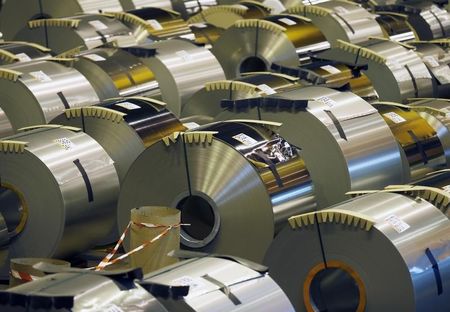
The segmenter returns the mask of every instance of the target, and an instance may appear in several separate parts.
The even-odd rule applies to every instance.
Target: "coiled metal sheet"
[[[294,312],[293,307],[285,295],[263,267],[254,265],[242,260],[224,256],[225,257],[207,257],[187,260],[154,273],[144,276],[144,282],[173,286],[182,285],[190,286],[189,294],[180,300],[169,298],[156,297],[169,311],[199,311],[259,311],[266,312],[279,311]]]
[[[49,58],[51,57],[51,50],[40,45],[26,42],[11,41],[13,42],[0,42],[0,65],[5,65],[14,63],[19,62],[27,62],[33,60]]]
[[[212,51],[222,65],[228,79],[232,79],[245,72],[266,71],[271,68],[273,63],[290,67],[295,67],[299,65],[299,56],[317,49],[329,48],[329,44],[319,29],[309,21],[298,16],[288,15],[275,15],[259,20],[243,20],[237,22],[223,33],[213,46]]]
[[[181,114],[182,117],[199,116],[197,117],[213,120],[214,117],[225,109],[220,105],[222,100],[233,100],[258,97],[263,95],[272,94],[288,89],[302,87],[297,78],[286,75],[274,73],[250,73],[234,80],[229,80],[207,83],[204,88],[195,93],[183,107]]]
[[[182,223],[192,224],[181,228],[181,242],[184,247],[210,252],[227,253],[260,261],[275,232],[275,228],[285,223],[287,217],[298,211],[309,211],[315,208],[313,189],[306,166],[298,149],[261,124],[242,121],[214,123],[184,134],[168,146],[162,142],[154,144],[143,152],[132,165],[122,185],[119,204],[119,218],[120,228],[124,229],[129,221],[130,209],[149,204],[180,208]],[[245,240],[239,239],[245,236]]]
[[[163,101],[167,103],[167,108],[177,116],[180,114],[182,107],[193,94],[204,86],[204,84],[210,81],[221,80],[225,78],[223,70],[221,66],[213,54],[204,47],[200,47],[188,41],[177,39],[165,40],[167,41],[156,42],[143,48],[141,52],[148,49],[157,51],[152,55],[142,56],[141,60],[150,67],[158,81],[162,96]],[[134,50],[140,55],[139,49]]]
[[[267,100],[260,98],[251,102],[247,100],[237,101],[229,105],[229,109],[215,117],[221,120],[241,118],[250,118],[276,121],[283,123],[278,132],[294,145],[300,147],[315,187],[314,193],[319,207],[325,207],[342,201],[347,198],[346,193],[351,190],[383,187],[388,184],[405,183],[409,178],[409,165],[403,160],[397,143],[385,121],[372,106],[357,96],[349,92],[342,92],[322,87],[306,87],[281,93],[277,95],[269,96]],[[306,108],[296,108],[291,106],[297,102],[305,102]]]
[[[96,106],[91,107],[70,109],[52,121],[55,123],[67,125],[81,128],[101,145],[114,161],[120,180],[123,180],[129,168],[137,157],[141,153],[148,147],[165,137],[177,131],[183,131],[185,129],[181,122],[169,111],[164,107],[164,103],[143,98],[124,98],[107,100]]]
[[[96,91],[102,101],[111,98],[121,96],[135,96],[139,95],[153,96],[157,97],[161,95],[158,82],[156,81],[154,73],[139,58],[121,49],[113,48],[99,48],[76,54],[77,61],[73,63],[73,67],[77,70],[89,81]]]
[[[82,76],[79,72],[72,68],[62,65],[55,61],[38,61],[19,63],[2,67],[1,71],[0,89],[3,90],[0,94],[0,107],[4,112],[12,126],[12,131],[31,125],[47,123],[67,108],[91,105],[99,101],[96,93],[86,78]]]
[[[377,193],[357,198],[310,215],[291,219],[292,228],[287,227],[276,237],[265,258],[265,264],[269,266],[273,277],[287,294],[297,311],[315,311],[319,309],[331,311],[442,311],[447,311],[450,295],[447,290],[450,282],[450,220],[439,210],[441,206],[419,195],[397,194],[392,189],[393,193],[385,192]]]
[[[13,200],[1,205],[3,209],[8,207],[9,215],[15,215],[10,212],[15,211],[16,217],[5,219],[9,229],[10,243],[2,251],[1,274],[7,275],[9,265],[6,259],[21,257],[66,257],[86,250],[100,243],[112,242],[117,236],[115,221],[116,201],[119,188],[119,180],[111,158],[98,143],[79,129],[68,129],[60,127],[48,127],[24,132],[0,141],[0,173],[2,189],[12,196]]]
[[[30,21],[16,36],[16,40],[32,41],[51,48],[54,53],[59,54],[76,48],[85,49],[92,49],[113,42],[118,46],[128,46],[138,44],[137,38],[133,35],[132,30],[111,15],[93,14],[88,15],[83,15],[53,19],[43,19]]]
[[[57,0],[18,0],[14,1],[7,1],[2,9],[0,17],[0,28],[6,39],[10,40],[14,38],[19,30],[26,26],[27,22],[34,19],[51,18],[57,18],[71,16],[81,13],[98,13],[104,11],[122,11],[123,9],[118,0],[67,0],[63,1]]]

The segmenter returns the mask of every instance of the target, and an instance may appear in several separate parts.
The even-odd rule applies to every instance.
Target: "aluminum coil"
[[[372,14],[357,4],[346,1],[332,0],[312,5],[304,5],[291,8],[286,12],[293,14],[298,14],[310,19],[312,23],[318,27],[324,35],[333,48],[337,41],[339,39],[353,43],[360,43],[365,41],[370,37],[383,37],[383,33],[382,29],[376,20],[376,15]]]
[[[14,38],[19,30],[26,26],[26,23],[31,20],[46,18],[57,18],[71,16],[81,13],[98,13],[104,11],[122,11],[123,9],[118,0],[67,0],[63,1],[57,0],[17,0],[13,1],[7,1],[2,8],[0,16],[0,28],[6,39],[10,40]]]
[[[30,21],[15,37],[16,40],[21,40],[35,42],[50,48],[57,54],[61,54],[69,50],[78,49],[92,49],[108,43],[113,43],[118,46],[125,46],[136,45],[138,42],[136,37],[134,37],[132,30],[111,15],[95,14],[91,14],[53,19],[42,19]]]
[[[165,107],[164,103],[146,98],[124,98],[107,100],[96,106],[66,110],[65,113],[53,120],[53,123],[77,127],[81,128],[101,145],[113,160],[120,180],[123,180],[129,168],[140,154],[148,147],[165,137],[177,131],[182,131],[186,129],[179,120],[169,111]]]
[[[4,65],[11,64],[18,62],[27,62],[32,60],[45,59],[51,57],[51,50],[45,47],[35,44],[27,42],[11,41],[13,42],[6,42],[2,41],[4,42],[0,42],[0,65]]]
[[[295,217],[290,220],[292,227],[287,227],[276,237],[265,258],[265,264],[270,267],[272,276],[286,293],[297,311],[387,311],[447,311],[450,296],[447,290],[450,285],[450,220],[438,209],[442,207],[415,193],[410,195],[394,189],[392,193],[386,191],[356,198],[316,213]]]
[[[10,241],[1,252],[0,274],[7,277],[9,268],[9,259],[21,257],[62,258],[85,251],[97,244],[111,242],[118,237],[115,222],[116,202],[119,189],[119,180],[111,158],[97,142],[79,129],[66,128],[59,126],[37,126],[38,130],[30,130],[1,140],[0,166],[1,188],[7,193],[1,198],[8,206],[7,214],[3,214],[7,224]]]
[[[75,54],[77,61],[73,63],[73,68],[79,71],[88,80],[95,90],[101,100],[122,96],[149,96],[160,97],[161,95],[158,82],[156,81],[154,73],[139,58],[121,49],[113,48],[99,48]]]
[[[79,312],[116,311],[136,311],[159,312],[169,312],[148,291],[134,282],[133,272],[114,272],[107,274],[96,274],[89,271],[78,270],[77,272],[60,273],[45,277],[35,281],[0,292],[0,306],[2,310],[14,312],[25,311],[54,311],[58,310]]]
[[[8,130],[4,129],[3,133],[15,131],[20,128],[37,124],[45,124],[61,113],[64,109],[91,105],[99,101],[96,93],[86,78],[73,68],[67,67],[55,61],[47,61],[43,60],[23,63],[17,63],[12,65],[4,66],[0,69],[0,89],[3,90],[0,94],[0,106],[12,127]],[[7,122],[3,118],[0,124]]]
[[[378,95],[380,100],[404,103],[408,98],[429,97],[433,95],[433,79],[424,63],[417,53],[413,51],[413,47],[403,45],[392,41],[377,39],[371,39],[364,43],[359,45],[339,41],[338,49],[322,52],[319,56],[325,59],[343,62],[347,64],[368,65],[367,70],[361,70],[370,80]]]
[[[368,103],[359,97],[349,92],[342,92],[322,87],[306,87],[252,100],[237,100],[227,104],[229,108],[215,118],[220,120],[235,119],[254,119],[271,120],[282,123],[278,133],[289,141],[302,149],[302,154],[315,187],[314,192],[319,207],[324,208],[349,198],[345,195],[348,191],[355,190],[381,188],[389,184],[402,184],[409,181],[409,164],[403,159],[397,143],[390,129],[376,110]],[[294,108],[290,103],[303,102],[305,107]]]
[[[274,73],[262,72],[260,73],[250,73],[234,80],[219,81],[207,83],[204,88],[195,93],[183,107],[181,117],[197,116],[205,120],[213,121],[213,118],[225,109],[220,105],[222,100],[233,100],[249,98],[253,98],[265,95],[272,94],[288,89],[302,87],[298,81],[299,79],[291,76]]]
[[[130,49],[131,53],[136,52],[136,56],[142,56],[141,59],[153,72],[159,84],[162,96],[162,100],[167,103],[168,109],[173,112],[178,117],[183,106],[193,94],[204,86],[206,82],[225,79],[223,69],[213,54],[204,47],[200,47],[188,41],[179,39],[172,39],[153,43],[152,45],[143,46],[141,50],[139,47]]]
[[[298,211],[311,211],[316,207],[311,181],[300,151],[268,128],[278,125],[244,121],[213,123],[180,135],[177,140],[175,135],[146,149],[132,165],[122,185],[119,203],[119,225],[121,230],[127,226],[132,208],[147,205],[160,205],[180,208],[182,223],[192,224],[181,228],[181,241],[182,247],[209,252],[228,253],[256,261],[261,260],[277,229],[285,223],[288,217]],[[248,224],[254,224],[250,232]],[[246,236],[245,241],[239,238]]]
[[[169,311],[189,312],[194,311],[202,312],[213,311],[240,311],[245,312],[256,311],[267,312],[277,311],[294,312],[293,307],[283,292],[267,273],[267,268],[249,262],[245,260],[224,256],[189,259],[145,276],[143,281],[161,285],[173,286],[184,285],[190,287],[188,295],[180,299],[156,297]]]
[[[311,51],[319,49],[329,48],[329,44],[319,29],[308,20],[298,16],[288,15],[275,15],[258,20],[253,19],[238,21],[223,33],[221,37],[214,43],[212,51],[219,61],[224,69],[227,78],[232,79],[245,72],[266,71],[271,68],[273,63],[290,67],[295,67],[299,65],[299,56]]]

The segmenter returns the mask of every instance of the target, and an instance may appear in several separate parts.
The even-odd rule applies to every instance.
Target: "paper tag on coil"
[[[95,20],[87,22],[97,30],[103,30],[108,29],[108,26],[107,26],[102,22],[98,20]]]
[[[189,286],[189,293],[187,297],[201,294],[203,292],[207,291],[205,286],[208,286],[206,281],[199,277],[195,278],[188,276],[182,276],[182,277],[172,280],[170,284],[172,285],[181,286]]]
[[[91,60],[96,62],[100,61],[104,61],[107,60],[103,57],[97,54],[86,54],[88,55],[83,55],[83,57]]]
[[[153,29],[158,30],[162,30],[163,28],[163,26],[155,19],[150,19],[148,20],[147,21],[147,22]]]
[[[31,58],[25,53],[19,53],[15,55],[19,60],[20,61],[22,62],[31,61]]]
[[[442,189],[443,190],[448,193],[450,193],[450,185],[445,185],[447,186],[443,186]]]
[[[198,28],[207,28],[207,24],[203,23],[194,23],[189,26],[192,26]]]
[[[37,80],[41,82],[49,82],[53,80],[46,74],[42,71],[36,71],[34,72],[30,72],[29,74]]]
[[[423,61],[431,67],[437,67],[441,65],[439,63],[434,56],[430,55],[423,57]]]
[[[267,95],[270,95],[278,93],[275,90],[269,86],[265,84],[261,84],[261,85],[256,86]]]
[[[53,141],[60,146],[62,148],[66,150],[71,150],[76,146],[70,139],[66,138],[59,138],[61,139],[57,139]]]
[[[332,74],[336,74],[341,73],[341,72],[342,71],[337,68],[333,66],[329,65],[324,65],[326,66],[321,66],[320,68]]]
[[[278,21],[283,23],[289,26],[295,25],[298,24],[294,21],[288,18],[279,18]]]
[[[326,96],[322,96],[322,97],[315,98],[314,100],[322,103],[332,108],[333,107],[337,104],[337,102],[330,98]]]
[[[258,142],[258,141],[247,135],[243,133],[241,133],[231,137],[234,139],[238,141],[247,146],[251,146],[257,144]]]
[[[121,308],[114,304],[110,304],[102,308],[102,311],[107,312],[123,312],[125,311],[121,309]]]
[[[192,60],[192,56],[187,52],[185,50],[181,50],[174,53],[185,61],[190,61]]]
[[[197,123],[193,122],[186,122],[188,123],[183,123],[183,126],[190,130],[200,127],[201,126]]]
[[[382,115],[384,116],[392,121],[397,124],[407,121],[403,117],[394,112],[389,112]]]
[[[433,70],[433,73],[438,81],[442,84],[446,84],[450,83],[450,69],[449,65],[445,66],[444,66],[435,70]]]
[[[349,10],[348,10],[342,6],[336,6],[335,8],[334,6],[334,11],[339,14],[344,14],[349,13]]]
[[[128,110],[133,110],[140,109],[141,107],[135,104],[128,102],[121,102],[123,103],[118,103],[114,105],[117,106],[124,108]]]
[[[386,216],[385,221],[388,223],[394,228],[394,230],[398,232],[399,233],[401,233],[405,231],[410,228],[410,225],[409,225],[405,222],[399,218],[395,215],[391,215],[387,217]]]

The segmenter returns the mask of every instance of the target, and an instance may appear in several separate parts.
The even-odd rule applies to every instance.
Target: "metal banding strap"
[[[100,39],[103,44],[107,44],[108,42],[105,36],[101,31],[97,30],[95,32],[101,37]]]
[[[443,287],[442,280],[439,268],[439,266],[434,256],[429,248],[428,247],[425,251],[425,253],[429,260],[432,265],[432,269],[433,269],[436,281],[437,289],[437,294],[440,295],[443,293]]]
[[[70,109],[70,106],[66,98],[63,93],[64,92],[58,92],[57,94],[63,104],[65,108],[66,109]]]
[[[410,136],[414,141],[420,154],[421,154],[422,158],[424,164],[428,164],[428,157],[421,142],[412,130],[408,130],[408,133]]]
[[[92,186],[90,182],[89,178],[84,168],[81,164],[79,159],[77,159],[73,161],[73,162],[80,172],[85,183],[88,196],[88,200],[89,202],[93,202],[94,198],[93,193]]]
[[[353,28],[343,17],[338,14],[339,13],[334,12],[334,16],[335,14],[341,21],[342,19],[342,23],[343,21],[348,28],[349,28],[353,35],[354,33],[355,35],[355,30]]]
[[[442,33],[442,37],[447,37],[447,32],[446,34],[445,28],[442,24],[440,19],[438,17],[433,11],[433,10],[430,9],[429,11],[433,16],[436,20],[440,27]]]
[[[203,275],[202,278],[220,287],[220,291],[222,291],[229,299],[234,305],[239,305],[243,303],[232,293],[231,292],[228,286],[219,281],[208,275]]]
[[[415,98],[418,98],[419,97],[419,93],[417,92],[419,92],[416,81],[415,82],[415,78],[410,69],[408,65],[404,65],[405,68],[410,76],[411,77],[414,89]]]
[[[329,117],[332,121],[335,127],[336,127],[341,138],[347,141],[347,138],[343,129],[342,126],[339,121],[333,113],[329,110],[324,110],[324,111]]]
[[[256,154],[263,159],[268,166],[275,178],[277,183],[278,187],[282,187],[284,186],[280,175],[279,174],[275,165],[272,160],[268,158],[265,154],[261,152],[257,152]]]

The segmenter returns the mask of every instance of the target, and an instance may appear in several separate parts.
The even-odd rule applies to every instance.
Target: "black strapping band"
[[[342,126],[339,121],[333,113],[329,110],[324,110],[324,111],[330,118],[333,122],[334,126],[336,127],[341,138],[347,141],[347,138],[343,129]]]
[[[234,305],[239,305],[243,303],[232,293],[231,292],[228,286],[219,281],[212,277],[208,275],[203,275],[202,278],[220,287],[220,291],[222,291],[229,299]]]
[[[94,199],[93,194],[92,186],[90,182],[89,178],[84,168],[81,164],[79,159],[77,159],[73,161],[73,162],[80,172],[82,176],[85,183],[86,188],[88,196],[88,200],[89,202],[93,202]]]
[[[265,154],[261,152],[257,152],[256,154],[265,161],[275,178],[277,183],[278,187],[282,187],[284,186],[280,175],[279,174],[275,165],[272,161],[272,160],[268,158]]]
[[[439,268],[439,266],[434,256],[429,248],[428,247],[425,251],[425,253],[429,260],[432,265],[432,269],[433,269],[436,281],[437,289],[437,294],[440,295],[443,293],[443,287],[442,280]]]
[[[412,130],[408,130],[408,133],[415,143],[418,150],[422,158],[422,160],[424,164],[428,164],[428,157],[421,142]]]
[[[66,109],[70,109],[70,106],[66,98],[62,92],[58,92],[57,94],[63,104],[65,108]]]
[[[103,44],[107,44],[108,43],[107,39],[104,34],[100,31],[97,30],[96,33],[101,37],[100,39]]]

